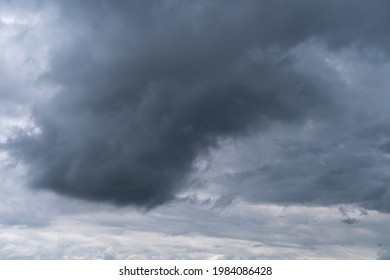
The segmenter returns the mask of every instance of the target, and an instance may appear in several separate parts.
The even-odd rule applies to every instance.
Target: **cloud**
[[[189,175],[193,172],[195,160],[219,145],[221,139],[240,139],[266,129],[278,122],[289,124],[305,123],[305,120],[338,111],[340,105],[331,90],[335,86],[325,79],[316,77],[298,67],[299,58],[294,51],[297,47],[319,41],[332,51],[355,46],[362,49],[370,47],[385,52],[388,48],[386,1],[367,2],[363,1],[246,1],[242,3],[215,1],[211,2],[140,1],[116,2],[112,1],[54,2],[58,9],[58,16],[47,20],[55,27],[58,33],[42,40],[50,42],[50,57],[48,65],[36,82],[57,90],[53,98],[37,98],[31,113],[39,133],[20,133],[8,141],[7,150],[29,167],[29,183],[36,188],[50,189],[60,194],[96,201],[150,208],[174,199],[179,192],[185,189]],[[295,202],[316,201],[320,203],[360,202],[364,196],[385,190],[382,185],[373,184],[370,190],[359,192],[360,184],[372,183],[365,174],[356,177],[356,171],[365,169],[375,161],[367,154],[363,163],[346,155],[342,159],[338,152],[334,153],[335,168],[326,167],[319,175],[320,164],[303,167],[288,165],[292,160],[288,155],[284,164],[269,165],[265,181],[271,186],[261,197],[270,202]],[[349,193],[332,189],[333,185],[350,183],[354,185],[352,189],[356,194],[347,199]],[[281,184],[273,185],[277,177],[296,177],[290,188],[281,188]],[[241,197],[259,197],[259,189],[244,185]],[[308,181],[323,192],[319,193],[309,190]],[[300,143],[296,152],[308,151]],[[315,155],[317,148],[315,144],[310,154]],[[285,150],[294,153],[294,148],[290,146]],[[306,176],[299,178],[302,171]]]
[[[106,205],[82,203],[69,205],[70,200],[62,197],[57,203],[64,210],[54,216],[50,224],[37,228],[20,225],[1,225],[0,244],[0,259],[220,259],[372,259],[384,255],[390,241],[386,233],[389,216],[375,211],[369,211],[370,218],[365,218],[353,226],[340,223],[341,215],[337,207],[283,207],[275,205],[258,205],[239,202],[224,209],[213,209],[205,205],[184,203],[166,204],[160,207],[158,211],[150,211],[145,213],[126,207],[120,209]],[[347,206],[349,215],[354,217],[359,215],[359,210]]]
[[[258,51],[261,58],[253,57],[251,52],[259,39],[254,34],[234,33],[238,37],[233,41],[229,38],[230,34],[222,23],[218,23],[209,30],[200,23],[194,27],[190,21],[183,19],[180,11],[161,11],[155,16],[150,7],[139,7],[135,9],[146,9],[147,14],[152,13],[152,23],[144,24],[135,19],[140,26],[135,32],[133,42],[124,31],[132,23],[122,15],[115,19],[116,13],[108,13],[106,21],[100,23],[109,30],[87,30],[88,17],[81,28],[83,37],[72,38],[69,46],[54,52],[49,72],[42,77],[44,81],[61,86],[60,94],[42,105],[37,105],[33,113],[34,120],[41,131],[40,135],[16,137],[9,145],[30,167],[34,186],[52,189],[60,193],[88,199],[150,207],[172,199],[190,170],[195,157],[217,143],[218,137],[235,136],[247,133],[251,128],[266,119],[295,120],[302,114],[302,108],[314,106],[320,98],[309,82],[291,69],[289,60],[278,53],[265,55]],[[115,20],[119,26],[117,34],[113,33],[111,23]],[[237,21],[243,30],[249,23]],[[297,106],[291,100],[301,100]]]
[[[386,60],[380,63],[374,60],[377,54],[367,54],[362,56],[361,52],[353,48],[349,48],[339,53],[335,53],[325,49],[320,45],[304,45],[298,50],[300,61],[297,66],[301,69],[309,69],[312,75],[325,78],[334,86],[330,88],[334,98],[343,109],[330,113],[329,109],[320,117],[307,117],[303,123],[281,123],[275,124],[267,130],[240,141],[232,140],[221,141],[220,148],[213,151],[211,156],[199,159],[207,162],[208,169],[200,170],[195,176],[205,185],[211,188],[216,195],[228,195],[259,203],[276,203],[284,205],[320,205],[325,206],[341,204],[354,204],[367,209],[389,212],[389,178],[388,173],[389,159],[386,147],[390,135],[386,123],[390,122],[386,106],[389,100],[387,94],[389,83],[384,77],[389,74],[389,64]],[[306,65],[316,65],[314,72]]]
[[[389,260],[390,258],[390,253],[387,251],[382,251],[378,253],[378,259],[381,260]]]
[[[205,192],[204,197],[198,197],[197,201],[177,200],[167,203],[152,211],[139,211],[131,207],[116,207],[110,204],[94,202],[54,195],[53,193],[25,187],[26,183],[21,165],[4,167],[13,162],[9,159],[2,160],[1,176],[4,180],[0,187],[2,195],[0,199],[0,259],[246,259],[308,259],[312,258],[353,259],[371,259],[383,256],[390,243],[388,233],[389,215],[377,211],[360,209],[349,205],[342,205],[335,207],[292,206],[288,207],[273,204],[249,203],[237,197],[233,203],[229,203],[229,198],[219,199],[204,189],[198,189]],[[340,223],[346,216],[360,221],[352,225]]]

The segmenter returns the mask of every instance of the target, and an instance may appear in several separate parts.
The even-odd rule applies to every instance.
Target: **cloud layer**
[[[210,150],[219,149],[221,141],[234,141],[269,131],[278,123],[295,131],[303,131],[311,123],[315,125],[312,135],[293,141],[286,127],[277,152],[278,162],[258,164],[260,169],[253,168],[251,176],[235,174],[222,180],[225,187],[221,194],[258,202],[331,204],[344,203],[359,203],[366,207],[389,212],[388,179],[379,166],[388,162],[381,154],[388,153],[388,142],[383,141],[377,154],[366,153],[373,140],[361,131],[346,128],[356,124],[354,106],[360,102],[350,102],[344,93],[361,88],[356,85],[350,86],[336,70],[319,59],[310,58],[306,52],[317,47],[329,56],[348,50],[361,54],[368,50],[386,57],[389,50],[387,1],[300,1],[163,1],[69,1],[49,4],[57,14],[47,21],[55,27],[44,40],[50,47],[48,65],[36,81],[41,87],[56,89],[51,97],[40,97],[32,102],[31,117],[36,127],[36,133],[22,131],[7,142],[6,146],[13,156],[28,166],[28,184],[36,188],[50,189],[60,194],[96,201],[150,208],[170,201],[187,188],[198,157],[208,157]],[[39,1],[30,9],[38,11],[50,3]],[[338,141],[348,148],[333,146]],[[322,129],[330,133],[324,136]]]

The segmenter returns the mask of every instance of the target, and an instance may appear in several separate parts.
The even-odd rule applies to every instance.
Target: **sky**
[[[159,0],[137,1],[103,0],[35,1],[0,0],[0,213],[0,259],[390,259],[390,109],[390,38],[388,34],[390,3],[386,0],[272,0],[204,0],[194,1]]]

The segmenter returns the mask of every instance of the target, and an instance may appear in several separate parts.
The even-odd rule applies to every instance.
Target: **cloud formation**
[[[387,1],[296,1],[82,1],[56,2],[58,17],[50,21],[59,30],[53,37],[49,66],[37,82],[57,89],[56,94],[50,98],[37,100],[32,109],[32,117],[40,133],[21,133],[8,141],[7,147],[15,157],[28,165],[30,184],[37,188],[46,188],[65,195],[98,201],[149,208],[172,200],[185,186],[195,160],[217,146],[221,139],[239,139],[270,127],[275,122],[293,124],[339,111],[343,105],[338,103],[332,90],[334,86],[325,79],[299,69],[294,49],[320,41],[332,52],[353,46],[359,49],[371,48],[386,53],[390,49],[387,28],[390,18],[385,12],[388,5]],[[363,179],[351,175],[350,170],[364,170],[370,159],[361,164],[357,162],[345,169],[343,161],[336,156],[336,168],[326,168],[320,175],[309,167],[305,172],[318,175],[314,182],[323,193],[306,192],[307,185],[299,183],[294,187],[279,193],[272,181],[287,172],[300,176],[299,167],[278,165],[267,173],[268,193],[278,192],[277,196],[268,195],[268,201],[285,202],[284,196],[296,196],[295,202],[314,201],[337,203],[362,201],[360,191],[348,201],[333,199],[333,190],[327,191],[331,186],[352,183],[358,188]],[[260,196],[257,188],[249,187],[246,193],[244,184],[242,197]],[[48,4],[43,0],[35,9]]]

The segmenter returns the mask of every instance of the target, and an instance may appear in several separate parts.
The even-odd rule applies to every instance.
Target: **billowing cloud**
[[[389,18],[385,11],[389,4],[385,1],[302,1],[126,1],[72,1],[53,3],[58,9],[58,16],[49,20],[57,29],[49,39],[50,57],[48,65],[36,82],[57,90],[51,98],[38,98],[30,111],[38,133],[20,133],[8,141],[7,147],[14,157],[29,167],[28,181],[33,187],[50,189],[60,194],[96,201],[104,201],[122,205],[128,204],[148,208],[170,201],[185,188],[188,177],[193,172],[195,160],[219,145],[221,139],[240,139],[268,129],[276,123],[303,127],[310,118],[315,122],[324,116],[332,115],[331,121],[323,126],[333,131],[333,126],[343,114],[345,99],[338,102],[335,86],[343,84],[342,79],[319,76],[299,67],[301,59],[295,50],[304,50],[314,43],[322,44],[330,53],[353,47],[359,52],[371,48],[382,53],[387,53],[389,45],[387,29]],[[322,150],[332,146],[335,139],[323,142],[318,135],[296,144],[288,141],[283,162],[269,164],[253,172],[262,179],[248,184],[240,182],[242,190],[237,192],[237,196],[250,200],[281,203],[290,202],[296,203],[309,202],[323,204],[363,202],[370,195],[383,197],[386,190],[384,177],[371,182],[380,162],[370,154],[349,155],[349,150],[332,150],[325,168],[317,158],[317,154],[329,154]],[[237,176],[231,176],[225,184],[228,189]],[[305,144],[313,139],[317,141],[309,149]],[[289,188],[279,178],[295,178],[288,181]],[[385,210],[389,208],[368,204],[371,208]],[[40,2],[34,9],[39,10],[46,2]],[[339,185],[350,185],[354,187],[338,189]]]
[[[355,49],[349,49],[339,53],[335,53],[325,50],[320,46],[304,46],[304,55],[301,49],[297,50],[301,59],[297,66],[304,71],[307,65],[316,65],[315,71],[308,70],[312,75],[326,77],[333,85],[334,99],[343,105],[343,110],[331,115],[328,110],[322,117],[307,118],[303,124],[290,124],[284,123],[274,124],[271,128],[256,135],[240,141],[223,141],[219,149],[215,149],[210,159],[204,158],[199,160],[209,161],[208,165],[195,176],[212,188],[214,193],[237,197],[258,203],[276,203],[284,205],[318,205],[327,206],[345,203],[358,205],[368,209],[373,209],[389,213],[390,198],[388,167],[390,163],[387,148],[390,134],[387,125],[389,118],[387,105],[389,101],[388,94],[389,83],[385,77],[390,73],[389,63],[385,60],[379,61],[380,54],[370,52],[363,55]],[[351,224],[357,221],[346,217],[345,222]]]

